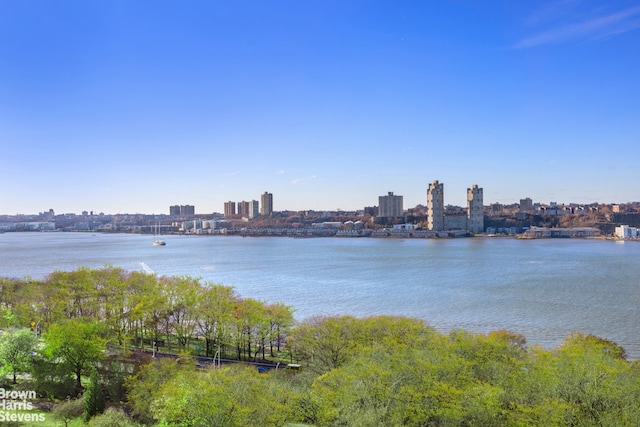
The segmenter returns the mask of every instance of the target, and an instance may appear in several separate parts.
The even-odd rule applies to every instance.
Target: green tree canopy
[[[17,373],[28,372],[30,368],[30,361],[33,353],[36,347],[36,338],[34,332],[25,328],[6,331],[0,335],[0,364],[13,375],[13,384],[17,384]]]
[[[73,318],[63,323],[58,323],[51,325],[48,331],[44,336],[45,346],[44,354],[53,360],[57,360],[76,376],[76,386],[78,391],[82,390],[81,378],[88,370],[105,357],[104,353],[106,342],[104,335],[104,328],[100,323],[77,318]]]

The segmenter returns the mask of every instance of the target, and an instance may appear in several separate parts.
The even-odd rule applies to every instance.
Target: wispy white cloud
[[[317,175],[313,175],[308,177],[302,178],[298,178],[291,181],[291,184],[295,185],[299,183],[313,180],[317,179]]]
[[[631,31],[640,28],[640,6],[635,6],[618,12],[590,18],[581,22],[576,22],[553,27],[534,36],[526,38],[517,43],[514,47],[518,49],[535,47],[540,45],[558,43],[573,40],[592,40],[610,37]]]
[[[280,170],[275,174],[279,175],[283,175],[285,174],[285,170]]]
[[[547,23],[561,19],[571,14],[575,7],[579,6],[582,0],[560,0],[551,2],[539,8],[531,14],[525,19],[525,25],[532,27],[543,25]]]

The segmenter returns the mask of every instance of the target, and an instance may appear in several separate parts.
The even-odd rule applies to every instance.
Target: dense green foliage
[[[12,375],[12,380],[13,384],[17,384],[17,374],[30,371],[30,361],[32,354],[35,350],[36,346],[36,337],[33,332],[25,328],[8,331],[0,336],[0,366],[9,371]]]
[[[253,360],[270,356],[282,345],[293,322],[293,309],[282,304],[268,304],[236,295],[231,287],[207,283],[188,277],[160,277],[139,272],[126,272],[118,268],[106,267],[98,270],[83,268],[70,272],[55,271],[41,281],[0,279],[0,315],[8,322],[21,325],[37,325],[36,330],[45,332],[68,322],[87,323],[100,323],[102,331],[92,330],[93,335],[107,337],[110,343],[122,346],[134,345],[150,348],[155,341],[158,350],[181,353],[196,352],[209,356],[236,357],[242,360]]]
[[[574,334],[567,337],[559,348],[552,350],[528,346],[523,336],[503,330],[484,335],[458,330],[443,335],[418,319],[383,316],[365,318],[343,317],[318,317],[293,325],[291,309],[281,304],[268,304],[236,296],[230,287],[202,283],[192,278],[161,278],[108,267],[100,270],[81,269],[70,273],[55,272],[43,281],[0,281],[0,307],[8,326],[38,324],[30,336],[42,331],[39,355],[31,360],[30,372],[33,383],[49,396],[61,397],[70,386],[99,384],[98,369],[112,403],[125,399],[140,424],[163,426],[285,426],[291,423],[326,426],[640,426],[640,363],[627,360],[624,350],[614,343],[591,335]],[[134,343],[149,346],[147,339],[164,340],[167,351],[233,356],[241,360],[273,359],[301,364],[301,370],[286,369],[286,362],[266,374],[245,363],[229,364],[216,368],[198,368],[190,358],[168,359],[132,358],[125,348]],[[92,418],[91,425],[135,425],[124,413],[111,410]],[[105,355],[106,343],[123,345],[117,354]],[[2,339],[11,342],[14,332],[5,332]],[[68,419],[70,411],[63,407],[57,410]],[[85,402],[94,395],[91,388],[85,392]],[[85,381],[89,371],[96,379]]]
[[[296,329],[291,337],[293,347],[304,349],[305,370],[299,373],[282,371],[260,374],[249,368],[227,367],[215,370],[197,371],[192,367],[171,362],[146,366],[131,381],[130,400],[135,410],[151,424],[196,426],[215,425],[285,425],[288,421],[323,426],[640,426],[640,365],[625,360],[619,346],[596,337],[577,334],[569,336],[559,349],[552,351],[527,347],[523,336],[500,330],[485,336],[458,331],[443,336],[415,319],[380,317],[361,319],[340,317],[313,320]]]
[[[64,423],[65,427],[67,427],[70,421],[81,416],[84,411],[84,403],[83,399],[75,399],[73,400],[68,400],[57,404],[53,409],[53,414],[54,418],[59,420]]]
[[[89,427],[135,427],[139,425],[133,421],[123,412],[113,408],[108,408],[103,414],[93,417],[88,424]]]
[[[129,397],[134,409],[146,422],[166,426],[236,426],[259,425],[263,426],[282,425],[293,418],[294,394],[289,388],[283,387],[276,381],[267,381],[268,375],[261,374],[255,369],[241,365],[235,365],[201,371],[196,370],[193,364],[180,364],[175,361],[164,361],[158,364],[145,366],[130,382],[131,392]]]
[[[91,372],[89,384],[84,395],[84,410],[83,417],[85,421],[88,421],[95,416],[103,413],[106,406],[106,401],[104,391],[103,391],[101,379],[97,369],[93,368]]]
[[[55,361],[74,374],[76,379],[76,387],[79,392],[82,388],[81,379],[84,374],[104,358],[104,351],[107,339],[103,337],[104,333],[100,324],[94,321],[78,318],[73,318],[66,321],[50,325],[49,329],[44,336],[45,346],[43,354],[51,360]]]

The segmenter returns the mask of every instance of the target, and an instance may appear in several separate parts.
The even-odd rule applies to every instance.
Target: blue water
[[[317,315],[349,314],[359,316],[390,314],[419,317],[444,333],[458,327],[481,333],[504,328],[524,334],[530,344],[538,344],[548,348],[556,347],[567,334],[578,331],[610,339],[623,346],[631,357],[640,358],[640,243],[566,239],[522,240],[507,238],[425,239],[327,238],[296,239],[280,237],[249,238],[217,236],[162,236],[168,246],[154,248],[151,236],[116,234],[65,233],[6,233],[0,235],[0,276],[42,278],[55,269],[72,270],[80,266],[99,267],[109,264],[129,270],[143,270],[143,265],[162,275],[188,275],[209,282],[233,286],[240,295],[270,302],[283,302],[295,308],[295,315],[298,320]]]

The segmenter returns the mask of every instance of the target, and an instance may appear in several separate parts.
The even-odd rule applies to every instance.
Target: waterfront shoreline
[[[163,235],[168,236],[228,237],[278,237],[301,238],[325,238],[332,237],[350,239],[362,238],[429,239],[489,238],[501,238],[527,240],[549,240],[576,239],[631,242],[640,240],[640,238],[628,238],[622,239],[605,235],[545,235],[535,235],[496,233],[477,233],[473,234],[465,230],[451,230],[439,232],[420,230],[410,231],[400,230],[364,230],[360,233],[351,232],[355,230],[315,229],[281,228],[252,229],[234,229],[230,231],[217,231],[212,233],[170,232]],[[20,233],[34,234],[41,233],[98,234],[113,235],[130,235],[153,236],[153,233],[141,232],[113,231],[102,230],[98,231],[78,230],[57,230],[23,231],[8,231],[7,234]],[[580,227],[574,230],[584,229]]]

